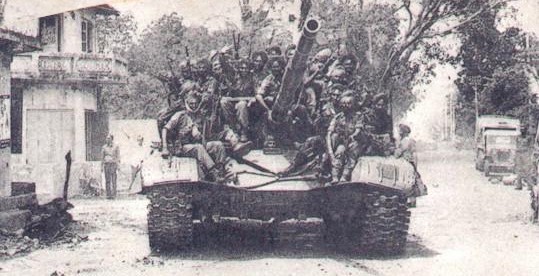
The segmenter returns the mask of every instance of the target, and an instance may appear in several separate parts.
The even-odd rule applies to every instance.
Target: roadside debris
[[[0,258],[8,258],[20,254],[28,253],[33,250],[60,243],[79,243],[88,239],[89,237],[75,233],[76,224],[68,212],[66,212],[74,206],[62,198],[58,198],[46,204],[38,205],[35,195],[35,193],[0,198]]]

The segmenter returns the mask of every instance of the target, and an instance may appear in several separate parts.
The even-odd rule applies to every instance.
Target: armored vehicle
[[[486,176],[506,176],[515,174],[515,162],[518,139],[520,135],[520,124],[519,120],[508,117],[492,115],[486,115],[478,117],[475,136],[476,146],[476,155],[475,162],[477,170],[484,171]]]
[[[350,181],[329,185],[314,175],[307,174],[284,177],[278,174],[291,164],[284,154],[266,154],[261,150],[254,150],[242,158],[243,162],[231,161],[229,170],[235,173],[236,181],[227,185],[204,181],[195,159],[186,157],[174,157],[165,161],[157,157],[153,162],[145,162],[145,168],[142,173],[144,180],[143,192],[150,200],[148,218],[148,230],[150,246],[154,251],[177,250],[188,250],[193,244],[194,234],[198,226],[208,223],[218,223],[226,219],[239,223],[255,221],[270,233],[271,240],[284,241],[320,235],[329,243],[351,247],[365,252],[379,254],[399,254],[405,249],[410,215],[407,205],[407,197],[415,187],[417,174],[414,167],[405,160],[391,157],[362,157],[354,168]],[[307,20],[295,54],[287,66],[280,91],[273,108],[273,119],[277,121],[284,117],[294,101],[292,95],[301,84],[307,57],[319,26],[317,20]],[[308,229],[294,230],[290,221],[295,221],[297,226],[315,221],[321,222]]]

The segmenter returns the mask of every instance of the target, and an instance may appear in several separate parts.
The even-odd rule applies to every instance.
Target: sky
[[[213,28],[219,27],[221,21],[228,20],[239,23],[240,19],[239,5],[237,1],[233,0],[208,0],[204,1],[198,0],[119,0],[112,0],[112,5],[122,12],[129,12],[133,14],[138,23],[140,30],[144,29],[146,25],[159,18],[163,15],[175,12],[182,16],[187,24],[204,25]]]
[[[221,25],[220,21],[227,19],[237,24],[240,22],[239,0],[110,0],[103,1],[111,4],[122,12],[131,12],[135,17],[139,24],[139,28],[144,29],[145,26],[167,13],[176,12],[184,17],[185,21],[190,24],[205,25],[212,29]],[[510,4],[519,9],[517,26],[518,25],[527,31],[534,32],[539,35],[539,0],[515,0]],[[261,0],[249,0],[253,4],[261,3]],[[294,2],[298,2],[298,0],[288,0]],[[297,13],[297,9],[291,12]],[[66,0],[56,0],[60,2]]]

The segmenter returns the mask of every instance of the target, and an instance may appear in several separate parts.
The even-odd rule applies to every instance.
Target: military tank
[[[234,184],[226,185],[204,181],[195,159],[184,157],[174,157],[168,160],[155,160],[154,167],[148,165],[142,172],[145,184],[142,191],[150,200],[148,218],[149,243],[153,251],[188,250],[192,247],[196,226],[206,223],[215,223],[224,218],[234,218],[237,223],[256,221],[260,228],[269,231],[271,239],[284,242],[307,237],[321,235],[324,242],[355,249],[371,254],[395,255],[403,252],[406,243],[410,214],[407,205],[407,196],[414,187],[416,176],[414,166],[403,160],[390,157],[362,157],[354,169],[350,181],[327,186],[314,175],[305,175],[282,177],[278,174],[290,164],[285,156],[277,154],[267,155],[260,150],[254,150],[243,158],[244,162],[233,162],[231,169],[237,176]],[[307,57],[320,26],[318,21],[312,19],[307,21],[299,41],[296,54],[287,65],[279,95],[273,107],[274,120],[282,119],[293,101],[292,95],[301,84]]]

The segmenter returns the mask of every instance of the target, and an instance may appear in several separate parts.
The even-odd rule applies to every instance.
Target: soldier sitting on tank
[[[285,169],[281,174],[284,176],[296,173],[303,167],[314,161],[313,167],[320,178],[325,178],[328,171],[327,166],[328,157],[326,153],[326,143],[325,138],[331,119],[335,114],[333,108],[329,108],[325,106],[312,124],[315,130],[315,134],[313,136],[309,137],[302,143],[295,143],[295,145],[297,152],[292,161],[290,166]]]
[[[255,94],[255,86],[253,78],[250,72],[250,63],[246,60],[240,60],[237,66],[237,70],[236,81],[227,95],[223,95],[220,102],[221,110],[221,114],[223,117],[224,122],[234,129],[240,136],[240,142],[247,142],[248,138],[249,116],[248,107],[253,103]],[[252,97],[252,100],[247,98]],[[239,98],[244,98],[240,100]]]
[[[185,103],[184,99],[186,94],[195,89],[197,89],[197,83],[189,81],[182,85],[180,93],[169,96],[169,106],[165,109],[159,112],[157,120],[158,131],[161,140],[161,144],[165,143],[164,139],[161,136],[162,130],[165,125],[171,118],[176,112],[180,111],[185,109]]]
[[[272,107],[275,99],[279,92],[285,67],[285,62],[283,56],[277,56],[270,59],[268,63],[269,65],[270,73],[262,82],[256,94],[255,98],[257,101],[253,106],[253,111],[255,120],[264,118],[264,125],[265,145],[275,144],[276,123],[272,120]]]
[[[329,124],[334,115],[338,113],[338,102],[340,98],[345,90],[345,86],[338,84],[334,84],[321,93],[321,99],[319,102],[320,107],[313,122],[313,126],[315,134],[313,136],[309,137],[302,143],[295,143],[295,146],[298,151],[291,163],[291,165],[281,174],[286,175],[291,174],[303,166],[318,158],[318,164],[317,173],[320,175],[326,175],[326,169],[329,158],[326,151],[326,136]]]
[[[314,120],[317,116],[317,111],[318,99],[320,95],[322,87],[316,83],[309,83],[300,94],[297,104],[293,105],[291,109],[288,113],[288,125],[290,129],[290,137],[293,142],[303,142],[308,138],[314,135],[315,129],[313,118]]]
[[[175,156],[196,158],[204,173],[208,176],[208,180],[222,183],[225,179],[225,163],[227,159],[225,148],[222,142],[218,141],[210,141],[205,143],[205,139],[201,131],[203,127],[203,121],[205,116],[201,104],[201,94],[197,91],[192,91],[186,96],[185,103],[186,109],[175,113],[162,130],[162,136],[165,137],[170,133],[173,138],[169,145],[167,142],[163,146],[162,156],[166,158],[171,154]]]
[[[380,94],[371,99],[375,106],[369,106],[368,113],[369,111],[369,120],[368,124],[371,126],[371,130],[374,140],[372,144],[372,149],[370,154],[375,155],[386,156],[392,154],[391,147],[392,149],[392,140],[390,135],[391,131],[392,121],[390,115],[388,114],[386,101],[384,94]]]
[[[336,111],[338,107],[338,102],[340,98],[346,89],[346,87],[340,84],[332,84],[322,93],[320,103],[320,108],[327,109],[325,110],[332,109],[335,114],[337,113]]]
[[[331,162],[331,183],[350,181],[352,171],[361,155],[365,154],[368,143],[368,135],[365,126],[365,120],[362,114],[358,112],[355,106],[356,101],[353,90],[346,90],[339,100],[339,106],[340,112],[335,115],[330,122],[326,136],[326,141],[327,153]]]
[[[252,61],[252,73],[255,83],[255,88],[258,88],[265,77],[267,76],[265,68],[268,60],[268,57],[266,53],[262,51],[258,51],[258,52],[253,53],[251,63]]]
[[[218,83],[211,71],[211,66],[208,60],[204,59],[198,59],[194,66],[194,74],[196,83],[200,87],[200,91],[202,94],[201,104],[204,108],[203,109],[209,112],[211,109],[213,101],[217,98],[217,91]]]
[[[354,79],[356,75],[355,73],[358,63],[358,61],[355,55],[351,54],[345,54],[339,58],[338,64],[341,66],[345,73],[344,77],[345,81],[344,82],[348,84],[351,89],[354,85],[355,79]]]

